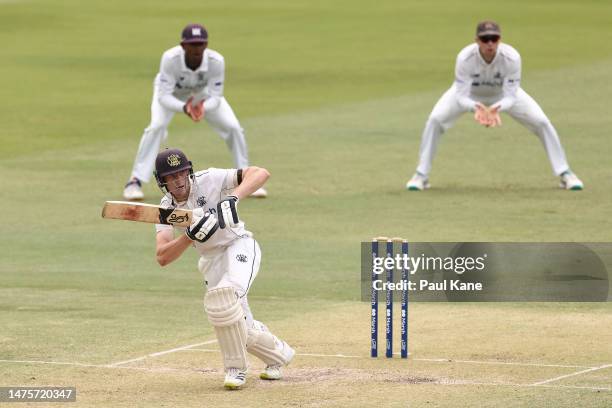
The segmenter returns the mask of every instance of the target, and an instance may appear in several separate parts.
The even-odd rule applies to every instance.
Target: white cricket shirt
[[[516,93],[520,86],[521,70],[521,56],[512,46],[503,43],[499,44],[496,55],[491,63],[487,64],[480,54],[478,44],[474,43],[466,47],[458,54],[455,69],[455,81],[453,85],[456,90],[459,104],[466,109],[474,111],[476,103],[485,101],[491,106],[500,106],[501,111],[507,110],[515,103]]]
[[[158,89],[159,101],[165,108],[177,112],[182,112],[184,104],[190,96],[194,96],[194,101],[198,102],[205,98],[204,111],[211,111],[217,108],[223,95],[225,65],[223,56],[214,50],[206,49],[204,51],[201,65],[194,71],[187,67],[185,61],[185,52],[180,45],[167,50],[162,56],[160,70],[155,79],[155,85]]]
[[[217,214],[217,203],[232,193],[233,189],[238,186],[238,170],[234,169],[226,169],[210,168],[196,173],[195,174],[195,181],[191,183],[191,187],[188,200],[184,203],[177,204],[169,193],[162,198],[160,205],[166,208],[181,208],[188,209],[203,208],[205,212]],[[201,255],[206,255],[226,247],[233,241],[244,236],[252,236],[252,233],[246,230],[243,222],[241,220],[237,226],[232,228],[227,227],[223,229],[219,228],[206,242],[202,243],[194,241],[194,246]],[[184,233],[187,228],[175,227],[170,225],[160,224],[156,224],[156,228],[157,232],[169,229],[173,229],[179,233]]]

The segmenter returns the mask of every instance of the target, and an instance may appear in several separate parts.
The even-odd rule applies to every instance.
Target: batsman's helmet
[[[156,157],[154,174],[159,188],[166,193],[166,187],[163,179],[165,176],[189,169],[189,176],[193,177],[193,167],[191,161],[188,160],[186,155],[179,149],[174,148],[172,149],[167,149],[160,152]]]

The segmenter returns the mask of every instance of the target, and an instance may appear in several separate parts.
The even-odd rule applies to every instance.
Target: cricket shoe
[[[282,370],[283,365],[286,366],[289,364],[295,355],[295,350],[290,347],[287,343],[283,342],[284,344],[283,354],[285,355],[285,364],[280,364],[269,365],[265,367],[264,371],[260,374],[260,378],[264,380],[280,380],[282,377]]]
[[[246,371],[243,371],[237,368],[227,368],[224,383],[224,387],[229,390],[236,390],[241,388],[245,384],[246,380]]]
[[[421,191],[430,188],[430,184],[428,178],[424,175],[417,172],[413,176],[406,184],[406,189],[412,191]]]
[[[250,197],[257,198],[266,198],[267,196],[267,192],[265,188],[261,187],[258,189],[250,195]]]
[[[129,201],[134,201],[143,200],[144,196],[141,186],[142,185],[139,179],[133,178],[126,184],[123,193],[123,198]]]
[[[560,179],[560,188],[568,190],[572,190],[576,191],[583,190],[584,186],[581,180],[572,172],[569,170],[561,174]]]

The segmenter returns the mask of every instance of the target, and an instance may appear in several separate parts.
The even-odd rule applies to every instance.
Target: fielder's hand
[[[220,228],[223,229],[227,226],[231,227],[235,227],[238,225],[239,221],[237,210],[238,197],[231,195],[220,201],[217,205],[217,212],[219,219],[218,219]]]
[[[494,127],[501,126],[502,122],[501,121],[501,116],[500,118],[499,111],[500,107],[498,106],[499,107],[491,108],[489,110],[489,115],[490,127]]]
[[[488,127],[489,122],[488,115],[488,109],[483,105],[479,103],[477,103],[475,108],[474,119],[480,124]]]
[[[486,127],[496,127],[501,125],[501,119],[499,115],[499,107],[493,108],[488,108],[482,104],[478,103],[475,110],[474,119],[480,124]]]
[[[193,220],[191,225],[186,230],[186,235],[192,240],[200,242],[206,242],[217,230],[219,226],[216,215],[206,212],[205,214],[202,208],[193,209]]]
[[[204,99],[195,105],[193,105],[193,96],[188,99],[183,108],[184,113],[188,116],[195,122],[200,121],[204,116]]]

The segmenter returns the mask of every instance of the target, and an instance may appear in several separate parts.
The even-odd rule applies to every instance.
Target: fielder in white
[[[184,113],[195,122],[205,119],[226,143],[233,156],[235,168],[248,168],[248,151],[243,129],[229,104],[223,95],[225,68],[225,63],[222,55],[208,48],[208,34],[205,28],[198,24],[190,24],[183,29],[181,44],[163,52],[160,69],[154,81],[154,90],[151,108],[151,121],[142,136],[130,178],[124,189],[123,195],[126,200],[143,200],[142,183],[150,180],[156,155],[159,151],[161,142],[167,139],[167,129],[175,113]],[[255,197],[265,197],[267,193],[262,187],[251,195]]]
[[[459,117],[466,112],[474,112],[475,121],[487,127],[495,127],[501,125],[500,112],[505,112],[537,135],[543,144],[555,175],[559,176],[561,188],[572,190],[583,190],[583,182],[571,171],[556,130],[537,102],[520,87],[521,73],[521,58],[518,52],[509,45],[500,43],[501,32],[498,24],[492,21],[483,21],[477,25],[476,36],[476,43],[467,46],[458,54],[455,70],[455,80],[451,88],[447,90],[434,107],[427,121],[423,132],[418,164],[416,172],[406,185],[406,189],[418,191],[429,188],[429,176],[439,140],[443,133],[450,128]]]
[[[187,248],[194,247],[200,255],[198,267],[203,274],[207,287],[204,305],[209,321],[214,328],[224,362],[225,374],[224,386],[228,389],[237,389],[245,384],[247,371],[247,351],[260,359],[267,365],[259,378],[276,381],[282,377],[281,368],[291,361],[295,353],[289,345],[272,334],[264,324],[254,319],[248,304],[247,295],[258,272],[261,259],[260,247],[238,216],[237,205],[240,200],[263,186],[270,175],[266,169],[255,167],[247,167],[243,169],[222,169],[212,168],[194,173],[192,165],[183,152],[177,149],[167,149],[158,154],[155,163],[155,175],[158,185],[165,194],[160,205],[165,207],[193,209],[193,219],[189,228],[175,228],[169,225],[156,224],[156,257],[159,264],[164,266],[179,258]]]

